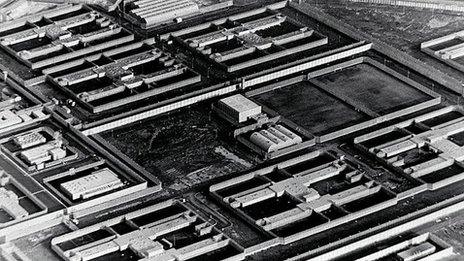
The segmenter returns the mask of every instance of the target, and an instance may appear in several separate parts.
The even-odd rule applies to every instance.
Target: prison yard
[[[138,0],[134,1],[109,1],[96,4],[63,4],[53,9],[3,23],[0,31],[0,259],[21,261],[36,260],[98,261],[109,260],[175,261],[184,260],[461,260],[463,226],[459,218],[464,208],[464,139],[462,23],[457,19],[464,9],[459,3],[422,5],[419,0],[406,7],[399,2],[360,0],[312,1],[238,1],[207,0],[157,1]]]

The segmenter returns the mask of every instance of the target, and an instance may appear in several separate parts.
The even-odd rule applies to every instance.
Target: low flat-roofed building
[[[62,183],[60,186],[62,190],[66,193],[74,200],[81,198],[84,199],[89,198],[93,196],[107,192],[120,187],[124,185],[122,181],[114,172],[107,168],[102,169],[94,172],[86,176]]]
[[[46,142],[46,138],[41,134],[38,132],[33,132],[13,138],[13,142],[22,149],[24,149],[32,147]]]
[[[54,156],[55,156],[54,160],[57,160],[56,155],[61,155],[63,159],[66,155],[66,153],[57,153],[56,149],[60,149],[63,142],[59,141],[54,141],[36,147],[25,150],[20,153],[21,158],[25,160],[28,164],[35,165],[40,164],[52,159],[52,156],[51,151],[54,151]]]
[[[30,214],[19,204],[19,199],[17,195],[13,192],[3,187],[0,187],[0,209],[2,209],[8,213],[12,218],[17,219],[26,217]]]
[[[56,148],[49,150],[49,155],[50,155],[52,160],[58,160],[66,157],[66,150],[65,150],[61,148]]]
[[[249,117],[254,116],[261,113],[261,106],[252,101],[246,97],[240,94],[238,94],[219,100],[218,106],[222,111],[232,118],[240,123],[247,121]]]
[[[436,247],[429,242],[424,242],[424,243],[414,246],[397,254],[397,256],[401,259],[399,260],[407,261],[411,261],[418,260],[431,254],[435,252],[436,251]]]

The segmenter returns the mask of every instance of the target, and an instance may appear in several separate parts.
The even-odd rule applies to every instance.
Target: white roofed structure
[[[260,105],[257,104],[241,94],[237,94],[220,100],[218,106],[222,111],[235,120],[240,123],[248,120],[248,118],[256,115],[261,113],[262,110]]]
[[[100,194],[110,191],[119,187],[124,186],[122,182],[114,172],[107,168],[105,168],[94,172],[89,175],[69,181],[65,182],[60,185],[61,189],[70,196],[74,200],[81,198],[84,199]]]

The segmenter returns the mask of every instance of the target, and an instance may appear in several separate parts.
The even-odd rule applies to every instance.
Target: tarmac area
[[[71,232],[70,228],[63,224],[62,224],[46,229],[42,230],[38,232],[19,238],[11,243],[25,253],[24,254],[33,260],[35,260],[34,257],[41,257],[40,261],[41,260],[54,261],[60,261],[62,260],[54,251],[50,249],[50,243],[53,237],[57,236],[62,234]]]

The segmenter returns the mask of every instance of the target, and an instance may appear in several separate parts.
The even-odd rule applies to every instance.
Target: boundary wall
[[[165,113],[171,111],[184,107],[189,106],[201,101],[233,92],[238,89],[238,85],[235,84],[213,91],[182,100],[169,104],[130,116],[107,123],[88,129],[84,130],[82,133],[85,135],[93,135],[99,133],[129,124],[151,117]]]
[[[438,0],[440,1],[434,0],[347,0],[345,1],[360,3],[367,3],[385,5],[400,6],[411,7],[431,9],[436,9],[450,11],[460,12],[464,12],[464,4],[456,1]]]

